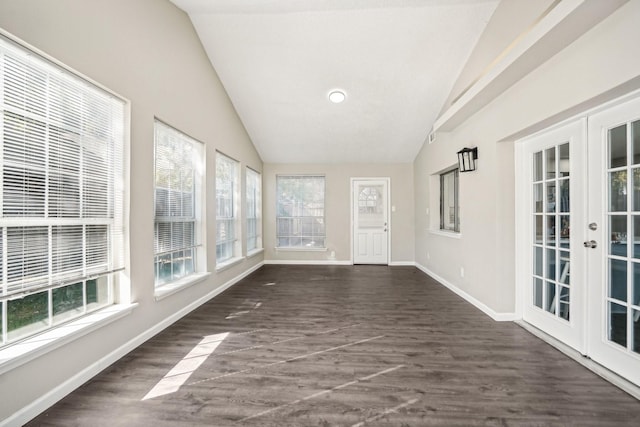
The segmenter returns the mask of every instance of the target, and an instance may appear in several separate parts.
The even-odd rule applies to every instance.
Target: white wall
[[[263,180],[264,196],[264,233],[265,261],[327,261],[331,251],[335,251],[337,261],[348,262],[352,260],[351,251],[351,177],[389,177],[391,182],[391,205],[395,206],[395,212],[391,212],[391,262],[414,262],[414,233],[413,168],[411,164],[276,164],[265,163]],[[276,199],[276,178],[277,174],[322,174],[326,176],[325,191],[326,252],[298,252],[276,251],[275,231]]]
[[[0,420],[5,419],[38,399],[121,346],[230,280],[262,262],[262,255],[253,257],[219,274],[213,273],[210,279],[156,302],[154,296],[153,251],[154,185],[153,160],[153,125],[155,116],[206,144],[206,189],[207,193],[206,220],[209,226],[206,232],[207,266],[209,271],[215,271],[215,205],[214,180],[215,150],[221,151],[258,171],[262,171],[262,163],[207,57],[187,16],[168,1],[148,0],[105,0],[101,1],[61,0],[17,0],[0,2],[0,27],[121,95],[131,100],[131,138],[130,221],[128,225],[131,257],[128,272],[132,281],[133,300],[140,305],[128,316],[0,376]]]
[[[416,262],[487,306],[496,313],[513,313],[515,309],[515,268],[514,205],[515,201],[513,135],[534,129],[542,122],[545,126],[591,107],[616,93],[640,87],[640,57],[637,53],[640,36],[640,0],[631,0],[591,30],[532,72],[451,132],[439,135],[435,143],[425,145],[414,162],[416,213]],[[454,239],[429,233],[430,218],[425,213],[429,207],[431,215],[438,215],[437,195],[430,194],[429,186],[424,184],[434,174],[456,161],[456,152],[464,146],[478,146],[480,156],[478,171],[460,176],[461,239]],[[460,266],[465,268],[464,278],[460,276]]]

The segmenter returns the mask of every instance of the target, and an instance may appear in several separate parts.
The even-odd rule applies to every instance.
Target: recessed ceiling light
[[[346,95],[344,91],[340,90],[332,90],[329,94],[328,96],[330,101],[334,103],[339,103],[343,102],[346,98]]]

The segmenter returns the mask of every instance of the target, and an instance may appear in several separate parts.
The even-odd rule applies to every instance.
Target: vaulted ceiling
[[[336,163],[365,162],[372,163],[411,162],[426,139],[458,76],[497,5],[498,0],[170,0],[189,15],[206,51],[230,98],[263,160],[272,163]],[[346,92],[346,100],[338,105],[329,101],[328,95],[334,88]]]

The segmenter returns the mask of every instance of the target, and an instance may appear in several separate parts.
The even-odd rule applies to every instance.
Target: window
[[[155,198],[154,246],[155,285],[159,286],[181,279],[197,271],[197,254],[200,244],[199,220],[200,216],[199,195],[202,158],[202,144],[174,129],[156,120],[155,125]]]
[[[261,175],[257,172],[247,167],[246,172],[246,198],[247,242],[247,253],[249,254],[255,251],[262,248],[261,229]]]
[[[0,346],[11,343],[113,303],[114,273],[124,267],[123,199],[124,175],[123,171],[125,102],[74,74],[0,37],[0,124],[1,152],[0,271]]]
[[[324,201],[325,195],[325,176],[277,176],[277,247],[282,248],[325,248],[325,243]]]
[[[458,192],[459,172],[457,168],[440,175],[440,229],[458,232],[460,231]]]
[[[219,266],[224,263],[231,260],[239,255],[238,239],[235,237],[239,234],[237,229],[238,225],[238,207],[237,203],[238,195],[238,162],[220,153],[217,153],[216,162],[216,199],[217,205],[216,222],[217,226],[216,239],[216,259]]]

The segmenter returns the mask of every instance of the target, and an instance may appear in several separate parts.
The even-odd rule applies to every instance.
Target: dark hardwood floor
[[[31,426],[391,426],[640,426],[640,402],[599,377],[510,321],[497,323],[414,267],[354,266],[265,266],[121,359],[85,385],[33,420]]]

